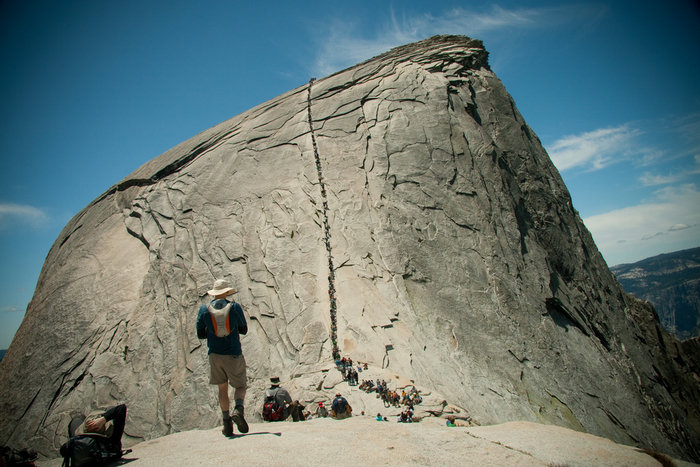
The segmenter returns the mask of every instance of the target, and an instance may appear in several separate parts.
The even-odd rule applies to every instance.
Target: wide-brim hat
[[[279,385],[280,384],[280,380],[279,377],[271,377],[270,380],[271,384],[275,385]]]
[[[224,279],[219,279],[214,282],[213,289],[208,291],[208,294],[213,296],[226,295],[230,295],[235,292],[235,288],[231,287],[228,281]]]
[[[86,426],[89,421],[95,420],[103,416],[105,412],[104,410],[98,410],[90,413],[79,427],[75,431],[75,435],[89,434],[94,435],[105,437],[109,437],[113,434],[114,428],[113,422],[111,420],[106,422],[102,429],[98,431],[88,431]]]

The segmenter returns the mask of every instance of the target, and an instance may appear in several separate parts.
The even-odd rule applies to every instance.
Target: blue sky
[[[63,226],[83,207],[139,166],[195,134],[289,90],[403,44],[440,34],[462,34],[483,40],[490,55],[490,63],[561,172],[577,208],[610,266],[700,245],[700,8],[695,0],[578,2],[544,1],[521,2],[445,1],[259,2],[215,1],[50,1],[6,0],[0,2],[0,297],[0,348],[7,348],[30,300],[44,259]]]

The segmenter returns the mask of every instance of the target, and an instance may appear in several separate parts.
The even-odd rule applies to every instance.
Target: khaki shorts
[[[243,355],[234,356],[232,355],[221,355],[213,353],[208,355],[211,371],[210,380],[210,384],[217,385],[228,382],[232,388],[247,388],[246,363]]]

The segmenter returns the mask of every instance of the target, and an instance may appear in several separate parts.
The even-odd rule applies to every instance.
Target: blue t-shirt
[[[199,310],[196,325],[197,330],[206,329],[208,352],[209,354],[213,353],[221,355],[242,355],[242,352],[239,333],[239,327],[243,327],[247,325],[241,306],[234,301],[229,313],[230,334],[225,337],[220,337],[216,336],[211,315],[206,305],[202,305]],[[216,309],[223,309],[229,302],[225,299],[216,299],[211,302],[212,307]]]
[[[334,400],[331,407],[336,413],[343,413],[346,411],[347,405],[347,400],[343,397],[342,396],[334,399]]]

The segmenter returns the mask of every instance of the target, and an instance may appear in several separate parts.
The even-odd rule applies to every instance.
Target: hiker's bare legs
[[[222,412],[228,411],[230,408],[230,400],[229,396],[228,383],[223,383],[218,385],[219,393],[219,402]],[[243,387],[241,388],[235,388],[234,395],[234,400],[238,401],[239,400],[243,401],[247,392],[247,388]]]
[[[219,402],[222,412],[228,412],[230,407],[230,403],[228,389],[228,383],[223,383],[218,385],[219,393]]]

